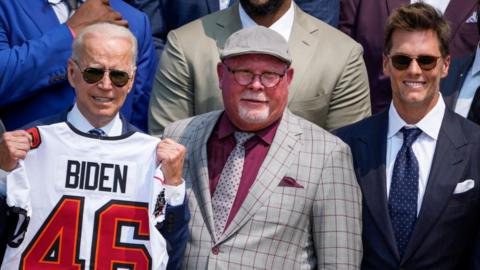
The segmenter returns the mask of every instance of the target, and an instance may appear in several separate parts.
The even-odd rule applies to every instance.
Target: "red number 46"
[[[151,257],[143,244],[124,243],[120,242],[122,226],[134,227],[134,239],[143,240],[149,240],[148,205],[144,203],[112,200],[96,211],[94,224],[90,263],[92,269],[115,269],[121,267],[131,269],[151,269]],[[63,196],[57,204],[23,253],[20,268],[25,270],[36,269],[48,270],[52,269],[85,269],[85,261],[79,258],[81,238],[81,232],[84,198],[76,196]]]

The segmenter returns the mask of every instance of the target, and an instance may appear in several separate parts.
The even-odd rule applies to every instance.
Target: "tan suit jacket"
[[[290,52],[293,59],[294,76],[289,92],[289,109],[294,113],[328,130],[340,127],[364,118],[370,115],[370,104],[368,80],[365,66],[362,56],[362,47],[346,35],[304,12],[293,3],[295,18],[289,42]],[[161,58],[150,99],[149,130],[152,135],[160,135],[166,125],[174,121],[214,110],[224,108],[219,87],[216,66],[219,61],[219,49],[223,48],[226,39],[234,32],[242,28],[238,10],[238,3],[229,8],[209,15],[170,32],[166,46]]]
[[[165,135],[186,146],[187,152],[184,173],[191,216],[189,225],[190,237],[183,262],[183,269],[359,269],[362,255],[361,230],[361,193],[354,174],[350,150],[341,140],[315,125],[294,115],[288,109],[284,114],[266,157],[252,186],[240,209],[222,236],[215,240],[213,214],[209,184],[207,152],[207,142],[222,111],[216,111],[173,123],[165,129]]]

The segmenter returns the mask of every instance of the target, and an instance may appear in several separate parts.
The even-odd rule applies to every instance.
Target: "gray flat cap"
[[[287,41],[278,33],[270,29],[263,26],[256,26],[254,27],[245,28],[234,33],[227,39],[224,48],[220,54],[220,59],[224,60],[224,59],[235,56],[249,54],[266,54],[276,57],[290,65],[292,61],[291,57],[289,53]]]

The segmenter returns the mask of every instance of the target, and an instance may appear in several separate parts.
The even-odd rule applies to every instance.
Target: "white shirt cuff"
[[[176,186],[168,185],[164,184],[165,192],[165,199],[167,204],[171,206],[178,206],[183,204],[185,196],[186,191],[185,190],[185,180],[184,182],[182,178],[182,182],[180,185]]]

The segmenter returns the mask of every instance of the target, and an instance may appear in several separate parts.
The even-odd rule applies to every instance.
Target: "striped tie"
[[[89,130],[88,133],[96,136],[106,136],[106,134],[102,129],[98,128],[96,128]]]

